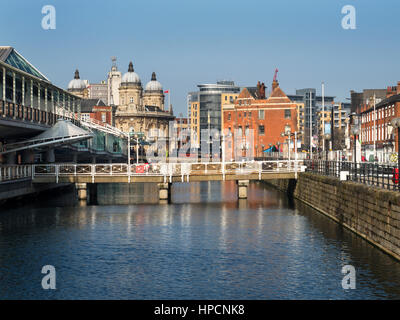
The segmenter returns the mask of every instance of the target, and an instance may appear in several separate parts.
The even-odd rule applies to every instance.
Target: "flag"
[[[164,91],[164,93],[169,93],[169,90],[165,90],[167,91]]]

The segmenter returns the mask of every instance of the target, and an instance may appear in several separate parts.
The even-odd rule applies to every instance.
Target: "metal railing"
[[[203,163],[163,163],[141,164],[62,164],[40,165],[33,165],[33,178],[43,176],[55,176],[57,182],[59,177],[66,176],[91,176],[93,179],[97,176],[160,176],[164,177],[164,181],[171,180],[173,176],[181,176],[183,182],[185,177],[193,175],[222,175],[224,180],[225,175],[234,174],[239,175],[258,174],[261,180],[261,173],[276,172],[285,173],[300,172],[305,170],[305,166],[303,166],[303,161],[296,161],[253,161],[249,162]]]
[[[263,160],[288,160],[288,156],[289,156],[287,152],[264,152],[263,157],[262,155]],[[297,154],[294,152],[290,152],[290,159],[293,160],[303,160],[307,159],[307,154],[302,152],[298,152]]]
[[[16,180],[30,178],[32,177],[32,166],[30,165],[1,165],[0,168],[0,183],[2,182]]]
[[[347,180],[373,186],[384,188],[390,190],[400,190],[398,169],[396,165],[374,163],[360,162],[356,163],[352,162],[338,161],[312,160],[305,160],[304,163],[307,167],[306,171],[328,176],[339,178],[347,176]]]

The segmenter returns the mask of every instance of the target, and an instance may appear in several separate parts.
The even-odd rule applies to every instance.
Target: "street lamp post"
[[[297,149],[297,131],[293,133],[292,134],[290,130],[286,131],[288,132],[282,132],[281,135],[282,137],[287,136],[288,152],[288,159],[290,162],[290,149],[291,137],[293,137],[293,135],[295,140],[294,142],[295,156],[295,160],[299,159],[298,158]]]
[[[400,173],[400,158],[399,154],[400,148],[400,118],[393,118],[391,121],[392,126],[395,128],[397,128],[397,144],[398,142],[397,151],[398,157],[397,155],[398,167],[398,173]]]
[[[138,135],[136,138],[136,164],[138,164],[139,154],[139,150]]]
[[[357,136],[359,133],[359,131],[358,124],[353,124],[352,131],[351,129],[354,139],[354,160],[355,175],[357,178],[357,161],[356,152]]]
[[[278,150],[278,161],[280,158],[280,142],[277,142]]]
[[[130,162],[130,150],[131,152],[130,147],[131,149],[130,144],[130,133],[129,131],[128,138],[128,165],[132,164]]]

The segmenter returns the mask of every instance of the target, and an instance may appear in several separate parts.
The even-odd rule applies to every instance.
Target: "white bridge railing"
[[[0,165],[0,183],[2,182],[16,180],[28,178],[32,178],[32,165]]]
[[[259,179],[261,179],[261,174],[271,172],[299,172],[304,171],[303,161],[299,160],[285,161],[263,161],[241,162],[229,162],[223,163],[219,162],[201,163],[162,163],[140,164],[62,164],[40,165],[33,165],[32,177],[49,176],[54,176],[58,178],[64,176],[90,176],[94,179],[97,176],[133,176],[164,176],[164,181],[171,180],[173,176],[181,176],[183,182],[185,176],[202,175],[222,175],[224,180],[225,175],[232,174],[238,175],[259,174]]]

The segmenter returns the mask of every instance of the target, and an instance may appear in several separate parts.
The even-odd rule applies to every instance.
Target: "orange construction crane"
[[[278,68],[277,70],[276,68],[273,80],[275,82],[277,79]]]

